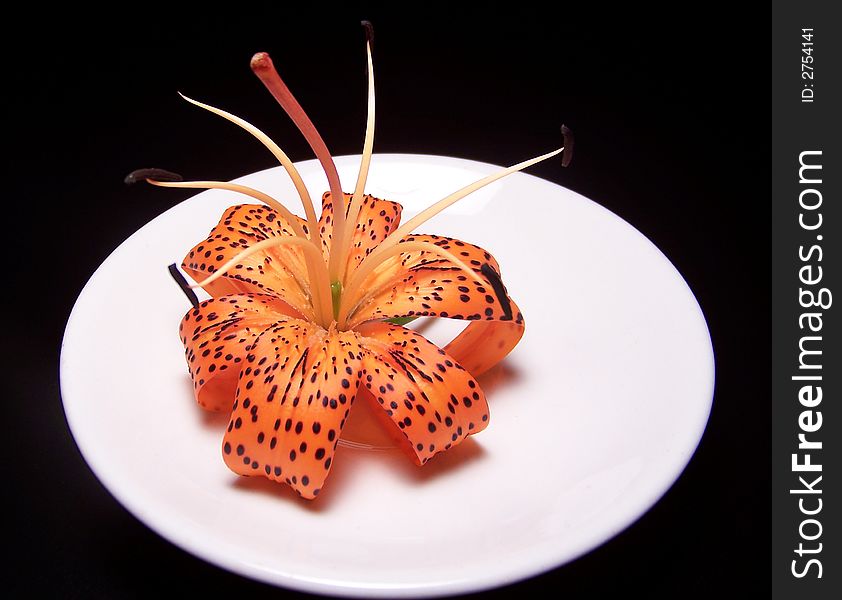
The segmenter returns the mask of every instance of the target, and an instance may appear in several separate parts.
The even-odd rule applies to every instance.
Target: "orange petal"
[[[366,195],[362,198],[360,210],[353,233],[347,266],[349,271],[357,267],[364,257],[368,255],[377,245],[399,226],[402,208],[400,204],[376,198],[370,195]],[[322,213],[319,220],[323,251],[327,260],[333,228],[333,208],[330,192],[326,192],[322,199]],[[344,194],[346,207],[350,205],[351,194]]]
[[[517,345],[524,333],[524,321],[473,321],[453,340],[443,349],[449,354],[474,376],[478,376],[494,366],[501,360]]]
[[[450,238],[431,235],[413,235],[402,239],[401,243],[417,240],[434,244],[452,253],[472,268],[487,284],[481,285],[469,277],[457,266],[445,258],[423,250],[403,253],[387,261],[365,280],[363,287],[372,294],[353,314],[349,320],[350,327],[366,321],[408,316],[437,316],[464,320],[511,321],[520,324],[524,320],[519,310],[505,292],[500,298],[482,270],[484,263],[499,274],[499,267],[495,259],[480,247]]]
[[[275,296],[249,294],[218,297],[202,302],[198,308],[192,309],[184,316],[179,327],[179,334],[183,343],[196,399],[199,405],[208,410],[217,411],[231,411],[241,363],[247,348],[261,332],[279,320],[279,316],[295,314],[294,310]]]
[[[313,318],[313,309],[306,292],[309,279],[302,249],[292,246],[272,247],[248,257],[218,280],[203,288],[213,296],[240,293],[266,293],[278,296],[308,318]],[[287,221],[273,209],[262,205],[247,205],[236,205],[227,210],[218,224],[209,234],[208,239],[196,245],[183,260],[182,267],[194,280],[201,281],[246,248],[255,243],[273,237],[294,235]],[[299,218],[299,222],[306,231],[307,223]]]
[[[484,394],[471,374],[445,352],[416,332],[405,328],[382,322],[371,322],[358,327],[364,352],[362,364],[363,386],[376,400],[390,420],[392,428],[402,434],[404,450],[420,465],[439,452],[447,450],[460,443],[468,436],[485,428],[488,420],[488,408]]]
[[[226,464],[236,473],[247,476],[260,475],[289,485],[305,498],[312,499],[319,493],[331,467],[334,451],[360,383],[362,354],[358,335],[353,332],[327,331],[314,324],[299,319],[287,319],[264,331],[245,356],[229,425],[223,441],[223,453]]]

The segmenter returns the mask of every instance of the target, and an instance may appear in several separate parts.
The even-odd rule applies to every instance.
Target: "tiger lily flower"
[[[412,233],[428,219],[483,186],[560,153],[570,160],[564,147],[486,177],[442,199],[400,226],[401,204],[364,194],[373,146],[375,102],[370,30],[368,26],[368,119],[360,169],[353,193],[343,193],[333,161],[319,133],[279,76],[267,54],[257,53],[250,66],[302,132],[324,168],[331,189],[323,195],[319,218],[298,171],[283,151],[259,129],[230,113],[187,98],[192,103],[237,124],[263,143],[278,159],[296,185],[306,218],[298,217],[269,195],[239,184],[208,181],[168,181],[149,170],[135,177],[163,187],[227,189],[262,202],[229,207],[208,237],[190,250],[181,266],[212,298],[198,303],[184,317],[179,327],[197,403],[206,410],[231,412],[221,449],[228,468],[244,476],[260,475],[289,485],[305,499],[317,497],[331,468],[335,451],[354,402],[370,402],[399,446],[419,465],[487,427],[489,408],[476,377],[502,359],[517,344],[524,332],[524,317],[504,288],[496,259],[480,247],[450,238]],[[422,316],[468,320],[465,330],[442,349],[400,323]]]

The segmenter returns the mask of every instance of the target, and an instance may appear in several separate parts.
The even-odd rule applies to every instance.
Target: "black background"
[[[265,149],[229,124],[181,101],[176,90],[224,107],[264,128],[296,160],[312,158],[306,144],[247,68],[252,52],[267,50],[335,154],[359,153],[363,138],[365,106],[364,51],[360,17],[374,21],[378,103],[377,152],[429,153],[509,165],[557,146],[562,121],[577,133],[576,157],[568,170],[551,161],[529,171],[579,192],[619,214],[657,244],[690,283],[708,319],[717,361],[716,395],[711,420],[694,460],[663,500],[621,535],[570,565],[488,595],[523,593],[602,598],[639,591],[645,598],[766,592],[769,579],[769,254],[768,161],[770,144],[768,11],[741,14],[731,7],[682,8],[681,14],[631,8],[619,13],[601,5],[590,13],[561,6],[561,16],[477,7],[461,16],[451,6],[403,5],[400,10],[349,8],[304,15],[254,5],[180,14],[143,4],[128,16],[50,12],[5,24],[26,42],[7,36],[3,53],[7,111],[3,225],[12,277],[4,282],[3,392],[7,535],[6,588],[11,594],[93,598],[144,597],[167,591],[215,596],[297,597],[210,566],[164,541],[125,511],[92,475],[73,442],[61,409],[57,367],[63,328],[76,296],[99,263],[133,231],[190,193],[122,185],[123,175],[138,167],[161,166],[191,178],[228,179],[274,165]],[[530,210],[527,201],[500,210]],[[460,548],[441,548],[458,559]]]

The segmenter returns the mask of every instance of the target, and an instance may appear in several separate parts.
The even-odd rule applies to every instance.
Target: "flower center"
[[[222,110],[182,96],[186,100],[239,126],[256,138],[273,153],[290,176],[299,195],[306,215],[306,225],[300,224],[298,218],[277,200],[258,190],[234,183],[210,181],[181,181],[162,170],[142,169],[129,175],[127,183],[143,180],[161,187],[224,189],[252,197],[270,206],[290,224],[293,235],[274,236],[249,246],[203,280],[189,287],[204,287],[224,275],[251,254],[286,245],[301,248],[308,281],[301,281],[302,291],[309,299],[315,321],[327,330],[334,326],[344,330],[360,307],[393,282],[371,284],[385,263],[392,264],[407,253],[426,252],[445,259],[481,285],[491,285],[506,312],[512,313],[498,276],[487,264],[477,272],[447,250],[428,242],[404,239],[421,225],[448,207],[483,187],[501,178],[562,153],[562,166],[569,165],[573,145],[572,132],[562,124],[564,146],[489,175],[453,193],[430,206],[392,232],[355,266],[349,258],[363,202],[364,191],[373,151],[375,104],[373,66],[371,48],[373,33],[370,23],[364,21],[368,71],[368,111],[366,131],[360,167],[354,192],[346,204],[335,164],[320,134],[281,78],[267,52],[256,53],[251,61],[251,68],[276,99],[304,136],[321,164],[327,178],[333,203],[332,221],[333,227],[326,260],[322,251],[318,223],[311,198],[298,171],[280,147],[263,132],[241,118]]]

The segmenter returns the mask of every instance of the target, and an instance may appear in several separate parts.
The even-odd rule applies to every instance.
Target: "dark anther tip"
[[[497,271],[487,263],[483,263],[480,269],[481,273],[486,277],[491,285],[504,313],[503,320],[511,320],[513,315],[511,304],[509,300],[503,283]]]
[[[172,277],[179,286],[194,308],[199,308],[199,302],[195,293],[189,286],[186,280],[177,267],[175,263],[168,266],[168,271]]]
[[[161,181],[183,181],[183,177],[181,175],[161,169],[153,168],[145,168],[133,171],[126,176],[123,183],[130,185],[150,179]]]
[[[562,123],[561,128],[561,132],[563,136],[564,149],[562,155],[562,166],[567,167],[570,163],[572,159],[574,146],[574,136],[572,130]]]
[[[367,20],[362,20],[361,24],[365,30],[366,39],[369,45],[373,46],[374,32],[373,26],[371,22]]]

